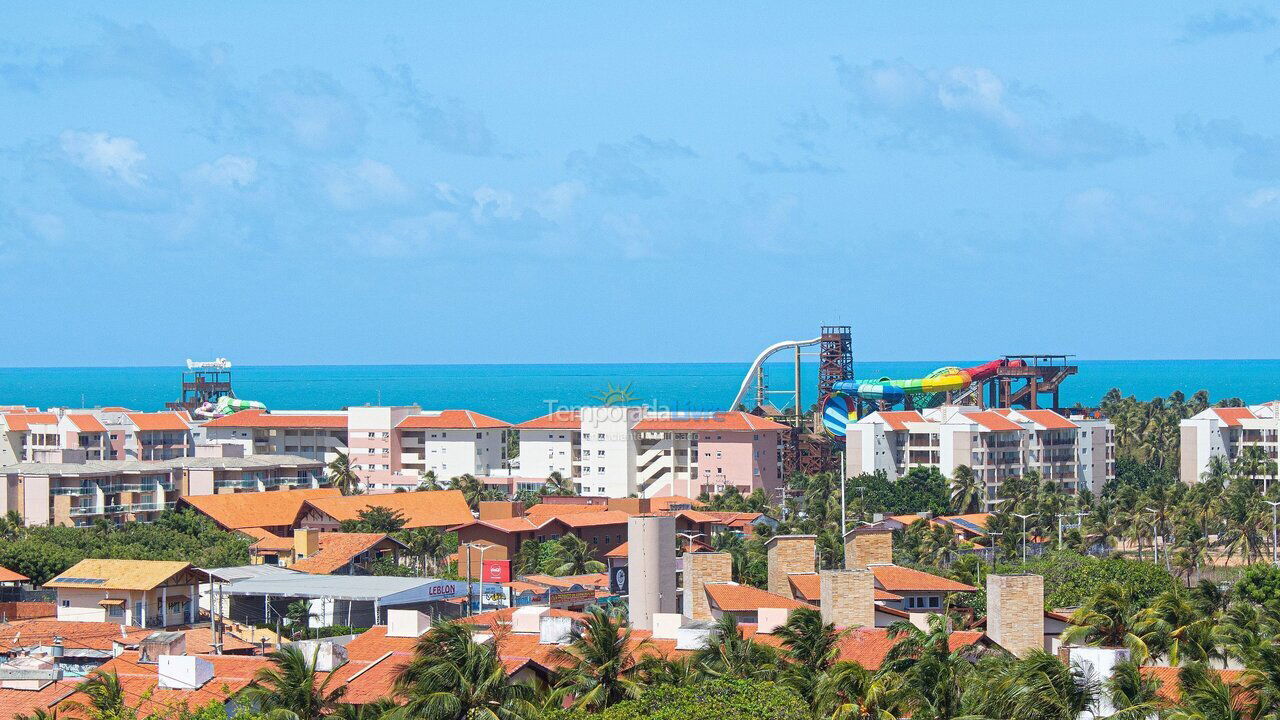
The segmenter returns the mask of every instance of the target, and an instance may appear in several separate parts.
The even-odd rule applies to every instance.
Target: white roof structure
[[[287,575],[272,574],[268,577],[250,578],[233,582],[226,589],[228,596],[246,595],[375,602],[382,606],[422,603],[466,596],[470,590],[470,583],[434,578],[412,578],[383,576],[315,575],[287,571]]]

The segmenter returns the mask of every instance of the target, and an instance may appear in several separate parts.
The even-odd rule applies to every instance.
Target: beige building
[[[107,622],[128,626],[155,628],[195,623],[198,619],[198,586],[209,578],[189,563],[177,561],[153,561],[85,559],[46,583],[44,587],[57,590],[57,620],[64,621]]]
[[[1280,421],[1277,417],[1280,401],[1245,407],[1209,408],[1180,423],[1180,479],[1185,483],[1192,484],[1200,481],[1210,466],[1211,460],[1216,457],[1232,462],[1243,455],[1247,447],[1258,447],[1273,464],[1277,458],[1277,434],[1280,429]],[[1258,480],[1275,478],[1264,467]]]

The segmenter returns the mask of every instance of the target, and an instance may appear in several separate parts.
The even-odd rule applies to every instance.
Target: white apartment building
[[[151,460],[171,459],[190,455],[192,446],[190,418],[183,413],[170,412],[138,413],[121,408],[75,409],[55,408],[42,412],[31,409],[0,414],[0,465],[31,461],[40,453],[61,450],[82,450],[88,460],[138,459]]]
[[[889,411],[872,413],[848,425],[846,439],[846,469],[849,475],[881,471],[894,480],[915,467],[936,467],[949,478],[959,465],[968,465],[985,484],[988,502],[997,499],[1002,481],[1033,469],[1039,471],[1044,479],[1057,482],[1065,492],[1073,493],[1085,488],[1098,493],[1107,479],[1114,477],[1114,430],[1109,422],[1099,418],[1067,417],[1051,410],[983,410],[968,406],[946,406],[919,411]]]
[[[1204,473],[1208,470],[1212,458],[1220,457],[1233,462],[1241,455],[1246,447],[1254,446],[1262,448],[1264,454],[1274,462],[1277,458],[1277,440],[1280,422],[1276,415],[1280,407],[1280,400],[1268,403],[1243,407],[1209,408],[1180,423],[1180,479],[1185,483],[1191,484],[1201,481]]]
[[[782,485],[781,446],[789,427],[742,412],[696,413],[660,413],[644,407],[608,406],[559,411],[517,425],[520,446],[519,473],[521,477],[545,477],[554,472],[571,479],[581,494],[615,497],[661,497],[673,495],[695,497],[702,492],[719,493],[732,484],[745,494],[759,488],[771,492]]]
[[[232,443],[244,445],[246,453],[288,453],[331,463],[339,453],[347,453],[351,465],[367,491],[392,491],[398,488],[412,489],[418,485],[420,473],[432,471],[443,481],[464,474],[483,476],[504,469],[506,461],[506,433],[510,424],[469,410],[423,411],[419,406],[366,406],[337,411],[289,411],[269,412],[249,410],[208,421],[197,430],[197,436],[207,443]]]

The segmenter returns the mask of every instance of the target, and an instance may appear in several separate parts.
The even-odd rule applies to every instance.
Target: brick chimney
[[[820,611],[824,623],[833,623],[839,627],[848,627],[859,626],[870,629],[875,627],[874,576],[872,572],[864,568],[853,570],[820,570]]]
[[[1038,575],[1003,575],[989,574],[987,578],[987,620],[986,633],[994,642],[1015,655],[1023,657],[1033,650],[1044,649],[1044,596],[1043,577]]]
[[[873,564],[893,564],[893,546],[892,531],[882,527],[861,527],[850,531],[844,536],[845,548],[845,569],[861,569]]]
[[[693,552],[683,554],[684,570],[684,600],[683,613],[695,621],[714,619],[710,607],[704,588],[707,583],[732,582],[732,556],[728,553]]]
[[[766,544],[768,569],[767,578],[767,591],[791,598],[792,594],[787,576],[794,573],[813,573],[816,565],[816,535],[781,535],[772,537]]]
[[[523,501],[481,501],[478,505],[479,521],[491,520],[521,517],[525,514],[525,507]]]

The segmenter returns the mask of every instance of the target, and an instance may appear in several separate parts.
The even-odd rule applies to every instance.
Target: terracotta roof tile
[[[261,527],[253,527],[249,528],[239,528],[237,531],[256,540],[249,548],[255,551],[291,551],[294,547],[294,542],[292,538],[279,536]]]
[[[905,423],[910,422],[923,423],[925,420],[918,411],[884,411],[877,414],[893,431],[904,431],[908,428]]]
[[[574,513],[605,512],[610,509],[605,505],[594,505],[571,503],[549,503],[543,502],[528,508],[525,514],[530,517],[538,516],[543,518]]]
[[[131,699],[130,706],[136,701],[139,716],[154,714],[161,717],[171,716],[184,705],[191,710],[196,710],[212,702],[223,703],[245,688],[252,681],[255,671],[269,665],[270,661],[263,656],[199,655],[213,665],[214,678],[197,690],[181,690],[158,687],[158,665],[139,664],[137,652],[126,652],[98,668],[103,672],[116,674],[125,693]],[[58,703],[58,710],[67,711],[71,702],[88,700],[77,693]]]
[[[1070,420],[1060,415],[1052,410],[1044,409],[1036,409],[1034,410],[1020,410],[1016,412],[1021,415],[1029,419],[1034,423],[1044,429],[1077,429],[1079,426]]]
[[[368,551],[390,537],[383,533],[356,533],[326,532],[319,535],[319,550],[315,554],[297,561],[290,565],[290,569],[311,574],[328,574],[343,567],[359,554]]]
[[[554,429],[575,430],[581,428],[582,419],[580,411],[557,411],[547,415],[529,420],[515,425],[515,429]]]
[[[0,566],[0,583],[17,582],[24,582],[29,580],[29,578],[21,574],[4,567]]]
[[[1180,667],[1154,667],[1144,666],[1139,668],[1139,672],[1145,677],[1160,680],[1160,686],[1157,691],[1158,697],[1170,703],[1175,703],[1179,701],[1181,694],[1181,688],[1179,675]],[[1243,678],[1245,671],[1241,670],[1235,670],[1213,669],[1228,686],[1238,686]]]
[[[498,429],[510,427],[510,423],[469,410],[445,410],[433,413],[431,412],[405,417],[396,427],[402,429]]]
[[[679,431],[726,432],[753,432],[785,430],[789,427],[771,420],[744,412],[734,411],[730,412],[720,412],[708,415],[662,415],[656,414],[646,416],[635,425],[636,431],[662,432]]]
[[[301,488],[297,489],[270,491],[266,493],[240,493],[182,497],[179,501],[189,505],[212,519],[224,528],[235,529],[291,526],[297,517],[304,502],[326,498],[338,498],[341,492],[336,488]]]
[[[33,412],[29,413],[10,413],[4,415],[6,423],[11,431],[28,431],[33,424],[56,424],[58,421],[57,416],[52,413],[42,413]]]
[[[298,428],[321,429],[346,429],[348,425],[346,413],[320,414],[273,414],[257,409],[248,409],[210,420],[203,425],[207,428]]]
[[[730,583],[707,583],[704,587],[711,604],[720,610],[728,612],[753,612],[763,608],[780,608],[788,610],[813,606],[795,599],[749,586]]]
[[[87,414],[68,414],[66,417],[77,427],[78,431],[86,433],[95,432],[106,432],[106,428],[95,416]]]
[[[121,634],[121,624],[106,622],[56,620],[52,616],[21,620],[11,620],[0,625],[0,653],[11,653],[18,649],[51,644],[54,637],[62,637],[67,648],[111,651],[115,642],[123,641],[128,645],[135,645],[157,630],[128,626],[124,626],[124,635]],[[210,627],[185,629],[188,653],[205,653],[213,651],[213,639]],[[224,632],[224,650],[230,652],[249,650],[256,646]]]
[[[1213,412],[1217,415],[1224,424],[1230,427],[1240,427],[1243,419],[1255,419],[1256,417],[1248,407],[1224,407],[1222,408],[1213,408]]]
[[[1022,426],[1017,424],[995,412],[989,411],[982,411],[978,412],[967,412],[961,413],[964,417],[980,425],[986,429],[995,432],[1004,432],[1019,431],[1024,430]]]
[[[156,412],[154,413],[128,413],[126,417],[141,431],[186,431],[190,429],[187,423],[175,412]]]
[[[360,511],[372,507],[379,506],[404,513],[406,521],[405,528],[410,529],[426,527],[448,527],[472,523],[474,518],[462,492],[457,490],[443,490],[345,496],[333,495],[307,500],[306,503],[339,521],[358,519]]]
[[[788,579],[795,595],[800,599],[814,603],[820,602],[821,595],[820,590],[820,577],[818,573],[797,573],[788,575]],[[876,588],[874,592],[874,601],[894,602],[903,600],[901,596]]]
[[[868,569],[872,572],[880,588],[893,593],[917,591],[976,592],[978,588],[924,572],[895,565],[870,565]]]
[[[20,716],[33,716],[37,710],[48,711],[51,707],[74,692],[83,679],[64,675],[64,679],[55,682],[37,691],[0,688],[0,717],[13,718]]]
[[[879,669],[888,653],[899,640],[888,637],[888,629],[855,628],[847,632],[840,640],[837,660],[855,662],[870,670]],[[980,632],[958,631],[951,633],[948,639],[950,649],[953,651],[982,641],[985,635]],[[781,647],[781,640],[776,635],[757,633],[755,624],[745,624],[740,626],[745,637],[776,647]]]

